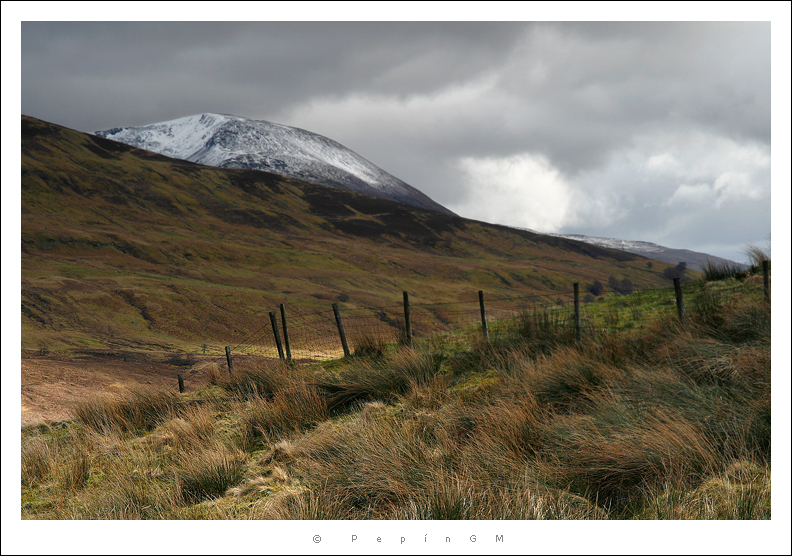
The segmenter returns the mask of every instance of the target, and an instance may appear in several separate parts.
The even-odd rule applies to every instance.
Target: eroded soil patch
[[[22,352],[21,363],[21,422],[41,420],[59,420],[69,418],[71,409],[76,402],[105,393],[119,393],[136,386],[151,386],[178,391],[178,374],[184,374],[186,394],[207,385],[208,367],[215,359],[195,357],[195,363],[189,366],[176,366],[173,356],[161,354],[135,354],[120,352],[100,352],[93,349],[96,353],[61,356],[55,355],[33,355],[28,352]]]

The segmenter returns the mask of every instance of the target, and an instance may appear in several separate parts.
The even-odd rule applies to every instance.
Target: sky
[[[205,112],[225,113],[302,128],[335,139],[463,217],[541,231],[647,241],[743,261],[747,244],[767,245],[771,236],[771,22],[753,22],[365,22],[115,22],[24,22],[21,26],[21,113],[85,132],[115,127],[144,125]]]

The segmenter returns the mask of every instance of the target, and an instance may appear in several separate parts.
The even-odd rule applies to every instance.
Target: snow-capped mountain
[[[206,113],[139,127],[116,128],[94,132],[99,136],[170,157],[222,168],[257,169],[328,186],[357,192],[446,213],[454,214],[418,190],[381,169],[361,156],[337,142],[320,135],[301,129],[261,120],[252,120],[231,115]]]
[[[675,249],[644,241],[634,241],[611,238],[595,237],[573,234],[547,234],[592,244],[603,247],[621,250],[674,264],[684,261],[691,270],[702,271],[708,259],[714,263],[721,264],[728,263],[732,265],[745,266],[735,262],[703,253],[684,249]]]

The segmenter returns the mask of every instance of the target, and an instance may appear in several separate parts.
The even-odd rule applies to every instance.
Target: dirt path
[[[127,354],[116,352],[98,352],[74,356],[32,355],[23,351],[21,361],[21,414],[22,422],[38,420],[56,420],[69,418],[69,412],[74,403],[102,393],[120,393],[130,387],[145,385],[164,388],[178,392],[178,373],[183,374],[187,393],[207,385],[208,367],[216,358],[195,359],[191,365],[178,366],[164,357],[156,354]]]

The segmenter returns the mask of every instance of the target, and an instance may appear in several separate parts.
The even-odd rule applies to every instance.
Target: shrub
[[[629,278],[624,278],[620,280],[613,276],[610,276],[608,281],[609,287],[613,292],[623,295],[627,295],[632,294],[634,290],[634,286]]]
[[[588,285],[587,289],[594,297],[598,296],[602,294],[604,290],[604,288],[602,284],[599,280],[595,280],[593,283]]]
[[[624,278],[619,282],[619,286],[617,289],[618,293],[625,295],[631,295],[634,291],[634,286],[630,279]]]

